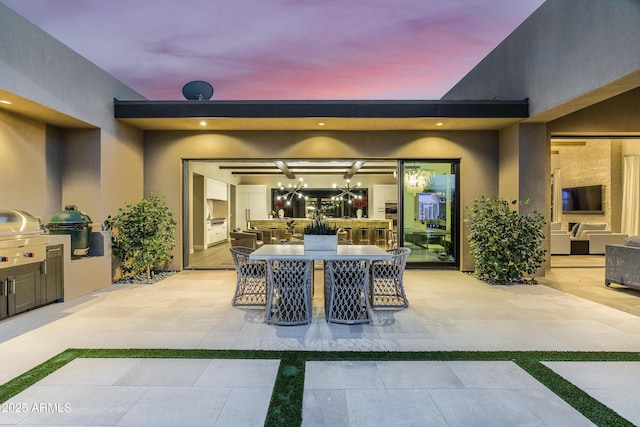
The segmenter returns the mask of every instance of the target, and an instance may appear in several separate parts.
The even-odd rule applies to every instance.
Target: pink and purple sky
[[[214,100],[363,99],[439,99],[456,83],[542,4],[545,0],[144,0],[0,0],[5,4],[59,40],[149,99],[158,100],[183,100],[182,88],[188,81],[205,80],[214,86]]]

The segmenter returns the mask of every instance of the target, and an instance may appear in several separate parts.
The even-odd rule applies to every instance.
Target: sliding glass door
[[[459,267],[459,210],[458,177],[459,161],[417,160],[419,161],[401,161],[399,186],[401,185],[401,214],[398,222],[400,245],[409,247],[412,251],[408,261],[408,267]]]

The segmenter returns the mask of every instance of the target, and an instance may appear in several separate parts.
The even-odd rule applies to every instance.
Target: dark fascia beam
[[[359,160],[354,162],[353,163],[351,167],[343,177],[345,178],[343,179],[351,179],[360,169],[365,163],[366,162],[362,161]]]
[[[114,100],[115,118],[123,119],[132,118],[194,118],[213,117],[238,118],[366,118],[529,118],[528,100],[513,101],[487,100],[472,101],[416,100],[386,101],[367,100],[355,101],[198,101],[191,100],[171,101],[128,101]]]
[[[290,179],[294,179],[296,178],[295,174],[290,171],[287,165],[284,161],[274,161],[275,164],[286,177]]]

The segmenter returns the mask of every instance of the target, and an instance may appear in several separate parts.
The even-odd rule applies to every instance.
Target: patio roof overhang
[[[252,130],[335,130],[356,131],[413,130],[498,130],[528,118],[528,100],[512,101],[490,101],[374,100],[302,100],[280,101],[126,101],[114,100],[115,118],[144,130],[227,130],[231,131]]]

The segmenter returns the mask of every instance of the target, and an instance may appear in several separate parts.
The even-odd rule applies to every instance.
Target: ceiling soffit
[[[386,160],[360,160],[338,161],[301,161],[293,160],[289,161],[277,160],[272,161],[214,161],[220,170],[228,172],[235,175],[283,175],[290,179],[296,179],[300,175],[340,175],[345,179],[350,179],[356,175],[383,175],[394,174],[397,170],[397,162]]]
[[[232,131],[251,130],[369,130],[373,131],[396,130],[498,130],[528,118],[528,101],[237,101],[115,101],[115,117],[143,130],[228,130]]]

